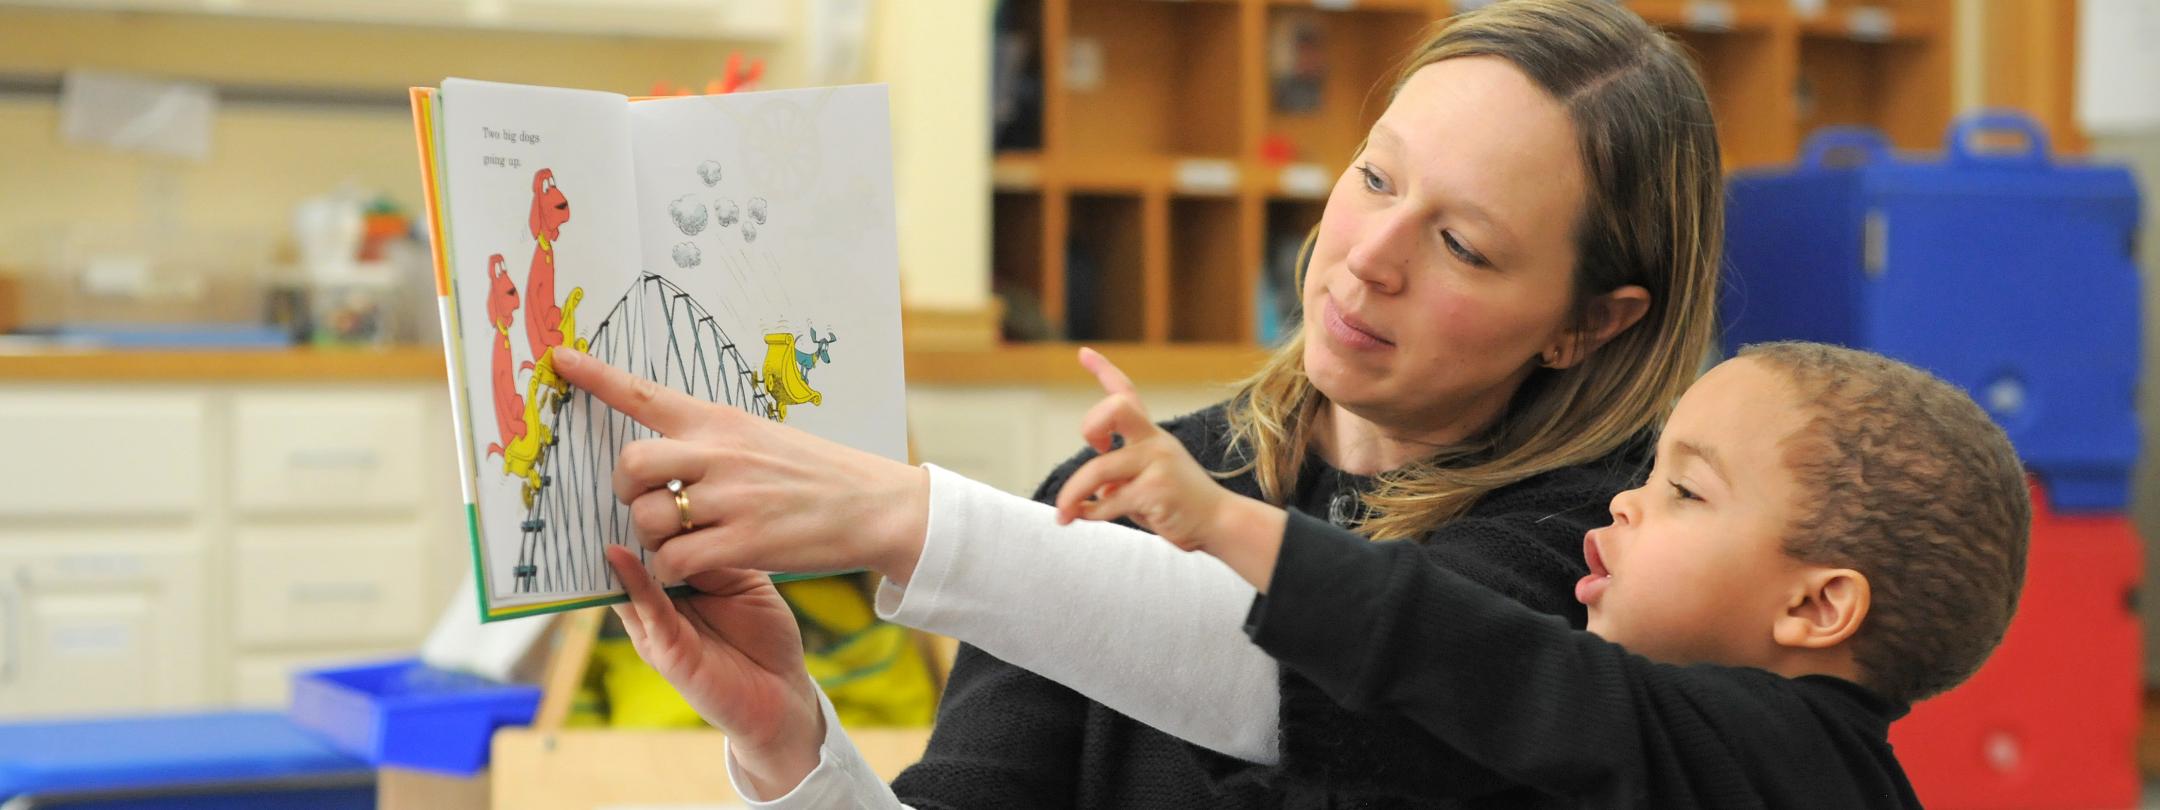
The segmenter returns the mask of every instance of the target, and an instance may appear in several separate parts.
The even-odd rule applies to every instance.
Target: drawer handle
[[[304,469],[371,469],[380,465],[379,454],[371,450],[349,449],[317,449],[291,452],[288,457],[289,467]]]
[[[379,601],[380,589],[377,585],[366,583],[329,583],[325,584],[301,584],[291,586],[288,591],[290,601],[296,603],[360,602]]]

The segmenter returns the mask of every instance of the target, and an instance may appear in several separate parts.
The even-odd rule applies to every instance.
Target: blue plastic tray
[[[499,683],[475,675],[429,668],[414,658],[373,664],[300,672],[295,678],[290,715],[297,724],[325,736],[334,746],[378,766],[391,765],[460,776],[474,774],[487,765],[491,736],[498,727],[530,724],[540,699],[539,686]]]
[[[0,724],[0,801],[44,802],[71,807],[195,806],[236,807],[370,807],[374,801],[373,774],[367,763],[334,749],[276,712],[242,711],[57,720]]]

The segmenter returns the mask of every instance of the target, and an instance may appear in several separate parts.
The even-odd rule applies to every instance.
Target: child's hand
[[[1204,550],[1216,533],[1227,503],[1237,497],[1221,486],[1174,437],[1151,423],[1128,377],[1102,356],[1090,349],[1081,349],[1079,362],[1097,376],[1108,395],[1084,417],[1082,433],[1089,445],[1102,455],[1085,463],[1067,482],[1055,498],[1060,526],[1079,518],[1106,521],[1126,517],[1185,550]],[[1123,437],[1123,448],[1112,450],[1112,435]]]

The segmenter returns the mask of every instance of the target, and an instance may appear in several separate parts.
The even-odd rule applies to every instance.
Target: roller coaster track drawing
[[[542,415],[553,436],[538,464],[541,484],[523,518],[513,588],[518,594],[598,592],[617,587],[601,552],[610,543],[634,545],[629,508],[617,501],[605,474],[626,443],[659,435],[575,388],[562,398],[551,397]],[[712,315],[678,286],[655,273],[644,272],[590,333],[588,354],[603,362],[708,402],[723,403],[772,420],[779,414],[756,362],[744,358],[736,341],[719,327]],[[752,344],[753,351],[764,351],[762,337]]]

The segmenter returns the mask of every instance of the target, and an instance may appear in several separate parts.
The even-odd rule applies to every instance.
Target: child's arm
[[[1817,711],[1823,686],[1806,685],[1817,698],[1803,699],[1799,683],[1761,670],[1657,664],[1471,582],[1410,543],[1376,543],[1310,516],[1291,513],[1268,594],[1248,631],[1256,644],[1348,709],[1404,716],[1436,738],[1519,783],[1595,806],[1881,806],[1879,784],[1868,787],[1864,764],[1850,761],[1870,737],[1880,742],[1885,718],[1844,725],[1859,708],[1832,718]],[[1285,728],[1299,726],[1297,714],[1286,708]],[[1776,795],[1797,785],[1809,786],[1804,794]]]
[[[1182,549],[1204,551],[1217,557],[1264,594],[1287,519],[1283,509],[1227,491],[1175,438],[1150,421],[1129,378],[1097,352],[1083,348],[1080,362],[1096,375],[1107,394],[1083,419],[1083,437],[1100,455],[1076,470],[1056,496],[1057,521],[1061,526],[1077,519],[1104,521],[1126,518]],[[1123,443],[1113,450],[1114,437]]]

